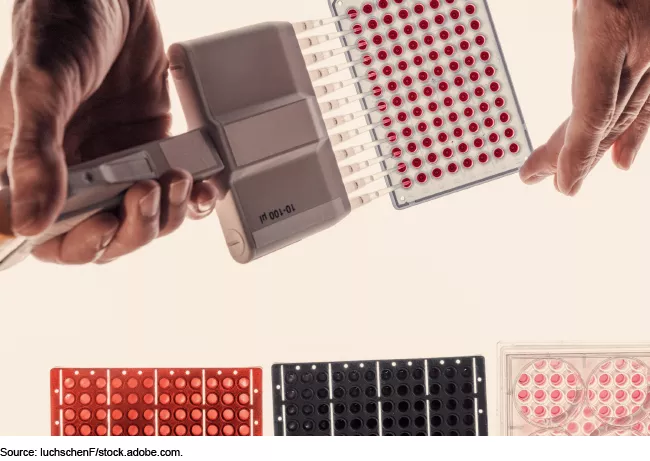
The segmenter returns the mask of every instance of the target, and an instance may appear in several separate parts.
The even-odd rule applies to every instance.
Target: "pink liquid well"
[[[588,404],[602,423],[614,426],[631,426],[647,418],[649,413],[650,403],[648,396],[648,369],[643,363],[635,359],[613,359],[601,363],[589,378],[589,386],[590,398]]]
[[[515,375],[512,402],[519,416],[527,425],[526,434],[538,436],[566,435],[573,436],[650,436],[650,371],[641,360],[633,358],[618,358],[592,363],[576,359],[566,360],[559,358],[541,359],[528,363]]]
[[[564,427],[579,411],[585,391],[584,384],[577,377],[579,372],[569,363],[562,361],[554,361],[552,366],[549,360],[540,360],[529,365],[517,377],[515,389],[517,397],[515,402],[521,416],[532,425],[542,428]],[[522,407],[527,407],[532,399],[531,412],[527,409],[522,411]]]

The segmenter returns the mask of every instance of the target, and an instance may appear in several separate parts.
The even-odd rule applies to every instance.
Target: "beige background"
[[[496,345],[499,340],[639,340],[648,339],[649,299],[647,283],[650,248],[648,211],[650,154],[646,145],[632,173],[619,172],[607,158],[591,176],[579,198],[571,200],[557,194],[550,183],[531,189],[513,177],[404,212],[394,211],[388,199],[362,210],[334,229],[243,268],[234,264],[228,255],[216,218],[186,225],[179,233],[108,267],[65,268],[40,265],[32,261],[0,276],[0,435],[47,435],[49,431],[48,370],[54,366],[264,366],[267,372],[265,432],[271,436],[270,366],[273,362],[368,359],[480,354],[488,356],[492,432],[499,431],[496,416],[497,368]],[[570,2],[559,0],[533,2],[491,1],[492,10],[535,145],[543,141],[569,112],[572,56]],[[326,0],[157,1],[167,44],[266,20],[296,20],[329,16]],[[0,5],[0,56],[10,50],[9,0]],[[182,115],[175,100],[176,132],[184,130]]]

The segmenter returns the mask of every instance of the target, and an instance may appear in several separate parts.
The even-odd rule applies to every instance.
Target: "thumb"
[[[45,231],[56,220],[64,205],[67,192],[67,171],[62,144],[65,126],[64,111],[55,101],[57,92],[54,83],[47,73],[31,68],[22,68],[16,61],[11,89],[14,111],[14,130],[8,157],[8,172],[11,189],[11,216],[13,229],[16,234],[26,236],[35,236]]]

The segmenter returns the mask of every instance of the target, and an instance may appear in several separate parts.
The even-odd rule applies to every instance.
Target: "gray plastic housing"
[[[170,68],[190,130],[201,129],[211,137],[224,164],[224,172],[218,176],[219,187],[225,195],[216,208],[232,257],[239,262],[245,263],[270,253],[332,226],[349,214],[350,205],[327,132],[297,38],[291,23],[267,23],[174,45],[169,50]]]

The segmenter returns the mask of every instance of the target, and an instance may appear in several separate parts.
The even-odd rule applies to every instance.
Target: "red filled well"
[[[86,369],[56,368],[51,370],[51,435],[56,436],[262,436],[262,370],[258,368],[216,369],[134,369]]]

